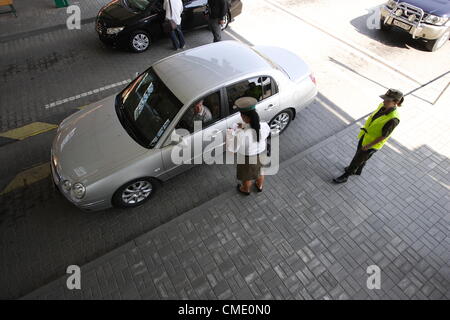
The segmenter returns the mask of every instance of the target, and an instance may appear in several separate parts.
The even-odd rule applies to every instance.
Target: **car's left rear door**
[[[182,17],[182,29],[190,29],[204,25],[208,22],[207,21],[204,14],[206,9],[207,4],[207,0],[183,0],[184,9]]]

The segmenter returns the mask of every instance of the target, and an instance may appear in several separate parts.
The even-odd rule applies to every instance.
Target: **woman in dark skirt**
[[[270,135],[270,126],[265,122],[261,122],[258,114],[255,109],[257,102],[256,98],[248,97],[243,97],[235,100],[235,107],[239,109],[243,122],[239,124],[237,129],[232,134],[237,137],[236,147],[233,150],[238,153],[237,177],[242,183],[237,185],[237,191],[249,196],[252,182],[256,180],[255,185],[259,193],[263,190],[264,176],[261,171],[261,164],[260,157],[262,153],[266,151],[267,139]]]

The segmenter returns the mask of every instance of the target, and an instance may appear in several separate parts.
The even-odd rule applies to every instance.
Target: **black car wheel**
[[[131,181],[125,184],[116,191],[113,196],[112,202],[115,207],[124,208],[129,208],[139,206],[149,200],[156,190],[157,185],[157,181],[151,178],[140,178]]]
[[[137,53],[140,53],[145,51],[150,47],[151,41],[149,34],[144,31],[140,30],[132,33],[129,40],[129,46],[131,50]]]
[[[448,41],[450,37],[450,27],[441,37],[435,40],[429,40],[426,44],[427,51],[428,50],[432,52],[436,51],[442,47]]]
[[[288,109],[286,109],[277,114],[269,123],[270,128],[273,134],[280,134],[284,132],[286,130],[293,118],[293,114],[292,110]]]
[[[228,26],[231,19],[231,17],[229,13],[223,18],[223,23],[221,25],[221,29],[222,31],[226,29]]]

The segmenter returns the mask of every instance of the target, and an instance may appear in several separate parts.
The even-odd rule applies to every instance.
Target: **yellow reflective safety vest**
[[[382,136],[382,130],[385,124],[390,120],[396,118],[400,121],[400,117],[397,108],[393,111],[388,114],[379,117],[372,121],[372,119],[379,110],[384,106],[382,102],[378,107],[369,117],[366,121],[363,128],[362,127],[359,133],[358,138],[359,139],[364,135],[362,143],[362,147],[372,142]],[[375,145],[371,147],[377,150],[381,149],[384,144],[386,143],[390,136],[386,137],[386,138]]]

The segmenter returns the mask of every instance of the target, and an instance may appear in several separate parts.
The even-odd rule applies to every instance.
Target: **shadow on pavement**
[[[406,49],[415,49],[421,51],[427,51],[423,41],[417,39],[413,39],[408,33],[398,29],[394,28],[388,31],[384,31],[380,29],[369,29],[367,26],[367,20],[371,17],[372,13],[367,14],[354,19],[350,22],[353,27],[360,33],[387,46],[392,47],[396,47]]]

